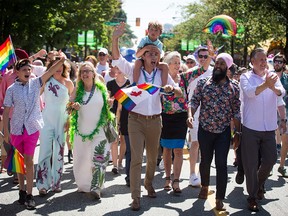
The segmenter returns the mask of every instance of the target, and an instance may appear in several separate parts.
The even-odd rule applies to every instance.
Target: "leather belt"
[[[130,115],[134,116],[138,118],[150,119],[154,119],[160,117],[161,114],[152,115],[148,116],[150,115],[144,115],[130,111]]]

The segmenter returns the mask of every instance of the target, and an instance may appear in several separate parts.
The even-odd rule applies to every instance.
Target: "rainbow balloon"
[[[203,32],[208,33],[216,34],[220,32],[223,34],[231,36],[235,36],[237,32],[237,26],[235,20],[229,16],[225,15],[217,15],[219,16],[214,16],[214,17],[210,19],[203,29]]]

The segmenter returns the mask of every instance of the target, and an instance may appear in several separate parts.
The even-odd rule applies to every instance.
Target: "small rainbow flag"
[[[2,74],[4,73],[6,68],[12,64],[17,61],[16,55],[13,46],[12,41],[10,35],[6,40],[0,47],[0,70]]]
[[[153,95],[159,88],[160,87],[157,87],[151,84],[143,83],[144,84],[140,84],[136,86],[140,89],[143,89],[149,92],[149,94]]]
[[[126,110],[131,111],[136,105],[130,97],[124,92],[120,89],[119,92],[118,90],[114,96],[115,99],[123,105]]]
[[[16,173],[25,174],[24,162],[24,158],[22,154],[14,147],[12,146],[11,150],[8,153],[7,157],[5,161],[4,166],[7,170],[7,172],[11,172]]]

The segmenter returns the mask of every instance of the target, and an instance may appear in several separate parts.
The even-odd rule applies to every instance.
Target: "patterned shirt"
[[[191,107],[196,111],[201,102],[199,121],[199,124],[203,129],[212,133],[222,133],[230,124],[232,118],[241,119],[240,112],[239,87],[237,81],[227,79],[225,83],[221,85],[216,84],[209,76],[207,78],[199,80],[191,100]]]
[[[183,112],[187,112],[188,105],[187,102],[188,97],[187,88],[192,81],[201,75],[205,72],[202,66],[201,68],[197,68],[196,70],[180,74],[181,79],[180,80],[179,86],[183,92],[183,96],[181,97],[176,97],[173,95],[161,95],[162,107],[162,113],[171,114]]]
[[[40,90],[42,83],[41,77],[31,79],[24,85],[17,80],[7,89],[6,94],[4,101],[4,107],[14,107],[13,113],[10,124],[11,128],[11,134],[16,135],[22,135],[24,127],[27,131],[29,135],[33,134],[43,127],[44,124],[40,109]]]

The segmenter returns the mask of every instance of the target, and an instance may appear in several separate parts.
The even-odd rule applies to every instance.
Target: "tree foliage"
[[[186,21],[175,27],[176,36],[173,40],[178,42],[182,39],[200,39],[203,44],[206,44],[206,39],[210,39],[216,47],[224,46],[226,52],[235,53],[239,59],[239,63],[247,65],[246,59],[247,59],[249,48],[251,49],[256,46],[260,46],[259,43],[270,39],[281,39],[285,34],[285,27],[287,30],[287,15],[288,11],[287,8],[288,0],[282,0],[228,0],[224,1],[220,0],[202,0],[199,4],[195,3],[189,5],[183,8],[183,17]],[[209,19],[219,14],[225,14],[230,16],[236,20],[238,28],[240,27],[245,30],[233,38],[225,38],[218,35],[203,33],[202,30]],[[177,47],[169,47],[173,49]],[[282,6],[278,7],[280,3]],[[174,44],[172,41],[170,44]]]
[[[77,39],[79,31],[94,30],[94,34],[98,45],[100,44],[105,47],[109,47],[111,38],[111,27],[104,24],[107,21],[120,19],[126,21],[127,17],[121,7],[122,3],[121,0],[111,0],[107,1],[103,0],[19,0],[0,0],[0,40],[4,41],[10,34],[15,48],[20,47],[29,52],[33,52],[37,51],[45,46],[48,50],[53,48],[62,49],[67,47],[80,50],[82,48],[77,45]],[[129,38],[136,37],[127,28]],[[122,43],[129,43],[126,41]]]

